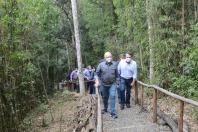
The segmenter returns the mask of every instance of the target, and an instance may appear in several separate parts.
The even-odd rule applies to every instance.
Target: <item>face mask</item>
[[[126,62],[128,63],[131,62],[131,58],[126,58]]]
[[[112,61],[112,58],[106,58],[106,60],[108,63]]]

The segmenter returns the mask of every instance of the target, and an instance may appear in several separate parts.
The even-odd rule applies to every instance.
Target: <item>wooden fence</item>
[[[150,88],[154,89],[153,94],[153,99],[152,103],[153,109],[152,114],[153,122],[156,123],[157,121],[157,106],[158,92],[160,92],[164,93],[164,94],[174,98],[178,100],[179,100],[180,104],[179,110],[178,125],[178,130],[179,132],[183,132],[183,124],[184,120],[183,122],[184,110],[184,103],[187,103],[192,105],[198,107],[198,102],[178,95],[168,91],[155,85],[149,85],[144,83],[140,81],[137,81],[135,84],[134,90],[135,92],[135,103],[138,104],[139,102],[138,98],[138,94],[139,86],[141,86],[140,101],[141,101],[140,104],[143,108],[144,102],[144,87]]]

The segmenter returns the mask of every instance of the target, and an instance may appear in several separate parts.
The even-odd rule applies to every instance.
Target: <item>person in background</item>
[[[78,84],[77,80],[78,82],[78,69],[76,67],[75,70],[72,71],[70,75],[70,81],[73,82],[74,81],[73,85],[74,83],[74,90],[79,91],[79,89],[77,85]]]
[[[135,61],[133,60],[132,59],[132,54],[128,53],[126,53],[125,56],[126,57],[125,61],[120,62],[118,66],[118,73],[121,78],[121,85],[120,90],[121,98],[121,102],[120,109],[123,110],[124,108],[125,103],[126,105],[127,106],[125,107],[130,108],[130,100],[131,92],[131,88],[135,83],[135,81],[137,77],[137,65]]]
[[[90,94],[95,94],[95,85],[94,87],[95,82],[93,81],[95,81],[94,76],[94,72],[91,67],[90,65],[88,66],[87,67],[83,72],[84,76],[84,77],[88,82],[87,83],[87,87],[89,91]]]
[[[66,80],[69,81],[70,80],[70,76],[72,72],[73,71],[69,70],[68,73],[65,74]]]
[[[105,61],[101,62],[98,66],[96,70],[97,77],[96,80],[96,88],[98,88],[98,86],[102,87],[103,100],[104,110],[103,108],[103,113],[106,113],[108,108],[108,100],[110,96],[110,114],[113,119],[117,118],[117,114],[115,112],[115,105],[116,87],[117,72],[117,68],[116,61],[115,63],[112,59],[112,54],[110,52],[106,52],[104,55]]]
[[[121,104],[121,95],[120,91],[121,87],[121,78],[119,75],[118,80],[118,85],[117,89],[118,99],[119,104]],[[125,60],[125,54],[120,54],[119,57],[119,62],[118,60],[117,65],[119,65],[119,63],[123,63]]]

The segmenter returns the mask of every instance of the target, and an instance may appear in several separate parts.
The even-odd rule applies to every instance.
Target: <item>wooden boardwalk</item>
[[[104,114],[103,117],[103,132],[171,132],[171,130],[168,126],[164,126],[154,123],[152,123],[152,120],[150,116],[150,113],[143,111],[145,112],[142,112],[140,106],[134,104],[134,101],[132,101],[132,103],[131,108],[125,108],[124,110],[120,110],[119,105],[120,104],[116,103],[116,112],[118,113],[118,117],[117,119],[113,119],[111,118],[109,113]],[[116,101],[117,103],[117,100]]]

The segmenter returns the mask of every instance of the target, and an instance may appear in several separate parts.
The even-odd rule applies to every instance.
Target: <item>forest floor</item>
[[[71,131],[69,126],[73,120],[75,112],[77,111],[77,105],[78,107],[80,101],[80,97],[79,94],[65,90],[66,91],[61,92],[57,92],[52,99],[49,99],[49,104],[42,104],[34,110],[29,114],[30,115],[24,119],[22,126],[21,124],[22,131],[33,132],[67,132]]]

